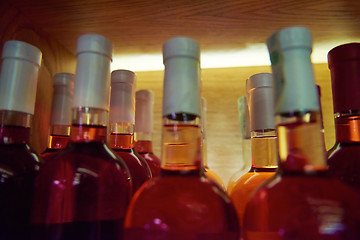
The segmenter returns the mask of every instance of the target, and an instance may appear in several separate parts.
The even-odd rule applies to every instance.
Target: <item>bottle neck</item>
[[[252,168],[277,168],[278,164],[277,163],[277,138],[276,133],[274,129],[269,129],[265,130],[257,130],[251,132],[251,141],[252,163]]]
[[[151,133],[135,132],[135,150],[139,153],[151,153],[153,152],[152,145],[152,135]]]
[[[335,124],[336,142],[343,143],[347,143],[360,142],[360,111],[354,111],[356,112],[340,113],[335,114]]]
[[[48,141],[48,149],[62,149],[65,147],[68,142],[70,138],[70,126],[68,125],[52,125],[50,128],[50,133]]]
[[[4,144],[21,143],[29,143],[30,139],[30,130],[32,115],[27,113],[8,110],[0,110],[0,143]]]
[[[309,174],[321,171],[326,170],[326,161],[324,147],[324,141],[321,135],[321,130],[320,115],[318,111],[311,111],[307,112],[299,112],[280,114],[276,115],[276,120],[278,123],[276,129],[277,130],[279,155],[279,168],[281,173],[300,172]]]
[[[200,171],[202,167],[201,132],[198,116],[190,114],[174,114],[163,117],[162,144],[162,169],[166,170],[185,171],[198,170]]]
[[[72,124],[70,132],[70,140],[73,142],[106,142],[107,128],[106,126],[107,122],[107,111],[103,109],[95,108],[80,107],[73,109],[73,115]]]
[[[110,124],[110,133],[108,141],[109,146],[113,149],[130,149],[134,148],[134,124],[132,123],[122,122],[119,123],[114,123]]]

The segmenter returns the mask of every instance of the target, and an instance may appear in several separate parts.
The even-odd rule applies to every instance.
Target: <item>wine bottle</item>
[[[275,98],[275,118],[278,143],[279,168],[277,174],[257,189],[247,204],[245,212],[244,225],[245,239],[332,239],[360,239],[360,221],[359,196],[357,192],[344,184],[328,175],[323,139],[320,132],[321,128],[318,99],[310,57],[312,49],[312,38],[309,30],[302,27],[292,27],[279,30],[267,40],[274,80]]]
[[[237,218],[234,208],[226,194],[204,177],[201,173],[202,167],[202,161],[200,143],[201,139],[200,114],[200,52],[198,43],[190,38],[177,37],[167,41],[163,46],[163,56],[165,68],[164,77],[163,112],[162,151],[162,164],[160,176],[152,179],[142,186],[132,199],[125,219],[125,239],[239,239],[239,232]]]
[[[71,110],[73,97],[74,79],[74,74],[68,73],[57,73],[54,77],[53,84],[54,88],[52,104],[51,112],[50,125],[50,132],[48,141],[48,145],[45,151],[41,155],[45,161],[53,156],[57,152],[65,147],[68,142],[70,137],[71,115]]]
[[[107,122],[109,107],[110,73],[110,63],[112,55],[112,45],[110,41],[101,35],[91,34],[84,34],[78,39],[77,48],[77,61],[73,104],[72,123],[69,141],[65,148],[44,164],[35,181],[35,191],[33,203],[32,222],[34,228],[33,239],[59,240],[96,239],[100,240],[122,239],[122,233],[124,216],[131,198],[131,181],[128,169],[124,162],[106,145],[107,129]]]
[[[218,174],[216,172],[209,168],[207,158],[207,146],[206,125],[206,117],[207,105],[205,97],[201,97],[201,146],[202,154],[203,172],[205,176],[206,177],[211,181],[219,186],[220,188],[221,189],[225,191],[225,186],[222,180]]]
[[[133,185],[133,193],[135,193],[145,182],[151,178],[151,171],[146,161],[135,151],[134,144],[135,105],[135,73],[127,70],[116,70],[111,73],[111,89],[110,110],[109,114],[110,132],[108,140],[109,145],[125,162],[129,169]]]
[[[238,99],[237,103],[238,107],[239,122],[240,130],[240,137],[242,154],[239,159],[241,162],[241,167],[236,172],[232,174],[228,182],[227,188],[227,192],[229,196],[230,196],[234,187],[236,182],[244,175],[249,172],[252,166],[251,147],[251,135],[250,126],[249,113],[247,97],[243,96]]]
[[[153,177],[160,176],[161,162],[160,158],[153,153],[153,143],[152,139],[153,129],[153,115],[154,95],[152,91],[145,89],[141,89],[143,90],[136,91],[135,96],[136,100],[135,101],[135,149],[146,161],[150,168]]]
[[[331,79],[333,99],[333,104],[335,120],[335,127],[336,141],[334,145],[328,152],[328,160],[329,170],[332,175],[358,190],[360,193],[360,103],[359,99],[360,81],[360,43],[350,43],[334,47],[328,54],[328,62],[331,75]]]
[[[0,190],[0,239],[14,240],[23,239],[30,239],[29,235],[31,231],[30,224],[30,216],[32,201],[34,180],[42,161],[41,157],[33,150],[29,144],[30,140],[31,122],[34,113],[38,74],[41,62],[42,54],[40,50],[34,46],[24,42],[11,40],[5,43],[3,48],[2,57],[2,63],[0,79]]]
[[[249,172],[239,178],[234,184],[230,197],[234,204],[237,211],[240,225],[241,227],[243,224],[243,217],[246,204],[254,190],[262,183],[274,175],[277,169],[277,150],[276,143],[277,139],[275,131],[273,96],[273,84],[272,75],[269,73],[260,73],[252,76],[246,81],[246,86],[248,98],[251,138],[252,166]]]

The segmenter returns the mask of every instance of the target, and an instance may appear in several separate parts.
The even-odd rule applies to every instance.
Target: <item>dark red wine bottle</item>
[[[51,158],[55,153],[64,148],[68,142],[70,137],[71,115],[72,102],[73,98],[74,80],[74,74],[68,73],[57,73],[54,77],[53,87],[54,87],[52,103],[50,123],[50,132],[48,141],[48,145],[44,152],[41,155],[45,161]]]
[[[27,43],[19,41],[9,41],[5,43],[2,54],[2,63],[0,79],[0,190],[0,239],[12,240],[25,239],[30,239],[30,216],[32,201],[34,180],[42,161],[39,155],[29,146],[30,138],[31,122],[34,112],[37,84],[38,73],[41,62],[42,55],[39,49]]]
[[[198,44],[194,40],[184,37],[171,39],[165,43],[163,50],[165,69],[163,105],[162,156],[163,163],[160,176],[152,179],[143,185],[133,197],[126,216],[125,225],[125,239],[136,239],[140,240],[151,239],[175,240],[180,239],[239,239],[239,230],[236,212],[228,196],[213,183],[207,180],[202,173],[201,138],[200,113],[200,52]]]
[[[328,164],[331,175],[353,187],[360,193],[360,93],[360,43],[350,43],[335,47],[328,54],[328,62],[331,75],[334,114],[335,118],[335,130],[336,140],[335,144],[328,152]]]
[[[85,34],[78,39],[77,52],[77,62],[73,105],[72,124],[70,134],[70,140],[65,149],[60,151],[44,164],[35,181],[35,191],[32,212],[32,222],[34,229],[33,238],[43,240],[67,240],[90,239],[103,240],[122,239],[123,220],[131,197],[131,181],[129,171],[123,160],[114,153],[106,144],[107,132],[107,120],[109,107],[110,73],[110,64],[112,53],[112,46],[110,41],[103,36],[92,34]]]
[[[109,146],[124,160],[129,170],[132,179],[133,187],[133,193],[135,193],[145,182],[151,178],[151,171],[146,161],[135,151],[134,142],[135,109],[135,73],[127,70],[116,70],[111,73],[111,94],[109,118],[110,126],[110,133],[108,141]]]
[[[245,212],[244,225],[244,236],[246,240],[259,239],[300,239],[347,240],[360,239],[360,209],[358,205],[360,201],[360,196],[357,192],[338,180],[329,176],[326,163],[326,153],[324,149],[324,140],[321,133],[320,107],[310,57],[312,49],[312,38],[309,30],[302,27],[290,27],[277,32],[266,41],[269,50],[274,80],[275,98],[275,121],[278,140],[278,172],[257,189],[247,204]]]

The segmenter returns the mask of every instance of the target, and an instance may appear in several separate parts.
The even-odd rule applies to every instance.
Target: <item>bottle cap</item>
[[[72,106],[74,83],[74,74],[68,73],[55,73],[53,84],[54,84],[54,91],[53,95],[52,108],[50,124],[53,125],[71,125],[72,112],[71,110]]]
[[[183,37],[173,38],[165,43],[163,47],[163,56],[165,68],[164,79],[163,110],[163,117],[173,113],[185,113],[200,116],[200,49],[198,43],[192,39]]]
[[[251,76],[246,82],[246,87],[248,94],[248,99],[250,119],[250,130],[252,131],[270,129],[272,130],[275,129],[274,114],[274,107],[273,86],[272,74],[268,73],[261,73]]]
[[[73,107],[89,107],[107,110],[109,110],[110,77],[110,64],[112,56],[112,45],[110,41],[101,35],[91,34],[87,34],[80,37],[77,44],[77,56],[76,77],[74,95]]]
[[[240,134],[243,140],[244,139],[250,139],[251,137],[250,124],[249,115],[249,111],[247,97],[243,96],[243,97],[238,98],[238,102],[237,100],[238,106],[239,123],[240,127]]]
[[[200,51],[198,43],[194,40],[190,38],[186,37],[174,37],[176,38],[169,39],[163,46],[163,62],[165,63],[166,60],[173,57],[191,57],[198,61],[199,61],[200,57]]]
[[[109,123],[118,123],[123,122],[135,124],[135,80],[136,78],[135,73],[127,70],[116,70],[111,73],[111,91],[109,119]]]
[[[31,114],[34,114],[37,87],[38,73],[41,62],[42,54],[40,50],[32,45],[21,41],[11,40],[13,41],[8,41],[4,44],[2,56],[2,64],[0,78],[0,110],[9,110],[23,112]]]
[[[331,77],[332,89],[333,101],[334,113],[348,112],[350,110],[360,110],[360,93],[359,95],[360,87],[360,43],[350,43],[338,46],[329,51],[328,56],[328,63],[330,71]]]
[[[140,132],[147,133],[151,134],[153,131],[153,113],[154,95],[152,91],[145,89],[137,91],[136,92],[136,97],[135,104],[136,102],[135,113],[135,132]]]
[[[319,111],[319,106],[318,97],[315,85],[313,70],[310,57],[312,49],[312,40],[310,31],[302,27],[293,27],[280,30],[271,36],[267,41],[267,46],[269,51],[273,76],[274,82],[275,113],[279,114],[298,111]]]

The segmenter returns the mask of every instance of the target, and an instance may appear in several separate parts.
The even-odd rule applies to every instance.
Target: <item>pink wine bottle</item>
[[[132,200],[127,213],[125,223],[125,239],[161,239],[165,240],[190,239],[239,239],[239,231],[236,212],[227,195],[202,175],[202,162],[200,142],[201,138],[200,115],[200,52],[198,43],[190,38],[179,37],[168,40],[163,47],[163,55],[165,67],[163,105],[162,157],[162,167],[160,176],[152,179],[140,188]]]
[[[42,161],[38,154],[29,146],[31,122],[34,112],[38,75],[42,55],[39,49],[27,43],[19,41],[7,41],[3,47],[2,58],[2,63],[0,79],[0,189],[0,239],[12,240],[25,239],[30,239],[30,218],[34,179],[39,169],[40,164]]]
[[[300,239],[347,240],[360,239],[360,210],[359,205],[360,197],[357,192],[336,179],[329,176],[327,169],[323,138],[321,134],[321,123],[318,98],[310,57],[312,49],[312,40],[310,31],[302,27],[293,27],[280,30],[270,37],[267,41],[271,61],[274,80],[275,98],[275,118],[278,143],[279,168],[277,174],[259,187],[247,204],[245,212],[244,225],[244,236],[246,240],[259,239]]]
[[[248,99],[250,120],[251,140],[252,166],[249,172],[240,177],[234,184],[230,197],[234,204],[238,214],[240,226],[242,227],[243,223],[243,217],[246,204],[252,194],[257,187],[265,181],[274,175],[277,169],[277,148],[276,144],[277,138],[275,132],[273,94],[273,85],[272,74],[268,73],[260,73],[252,76],[246,81],[246,87]]]
[[[73,105],[72,123],[70,135],[70,140],[65,148],[44,164],[36,179],[35,192],[32,211],[32,222],[34,229],[34,239],[59,240],[67,240],[90,239],[103,240],[122,239],[123,220],[131,197],[131,181],[128,169],[123,161],[106,145],[107,129],[107,119],[109,107],[110,73],[110,63],[112,55],[112,45],[110,41],[101,35],[87,34],[82,36],[78,39],[77,50],[77,61]]]
[[[145,159],[149,166],[151,170],[153,177],[159,176],[161,167],[161,162],[160,158],[153,153],[153,144],[152,140],[153,128],[153,115],[154,95],[152,91],[145,89],[141,89],[143,90],[136,91],[136,97],[135,104],[136,102],[135,113],[135,150]]]
[[[110,134],[108,140],[109,145],[125,162],[129,169],[133,185],[133,193],[135,193],[145,182],[151,178],[151,171],[146,161],[135,151],[134,144],[135,105],[135,73],[127,70],[116,70],[111,73],[111,94],[109,118],[110,126]]]
[[[54,88],[52,104],[51,112],[50,125],[50,132],[48,141],[48,145],[45,151],[41,155],[45,161],[50,158],[57,152],[65,147],[68,142],[70,137],[71,115],[71,110],[73,97],[74,79],[74,74],[68,73],[57,73],[54,77],[54,83],[53,81]]]
[[[356,189],[360,193],[360,93],[360,43],[350,43],[333,48],[328,54],[328,61],[331,77],[333,100],[333,104],[335,119],[335,126],[336,140],[335,144],[328,152],[328,162],[330,174]]]

